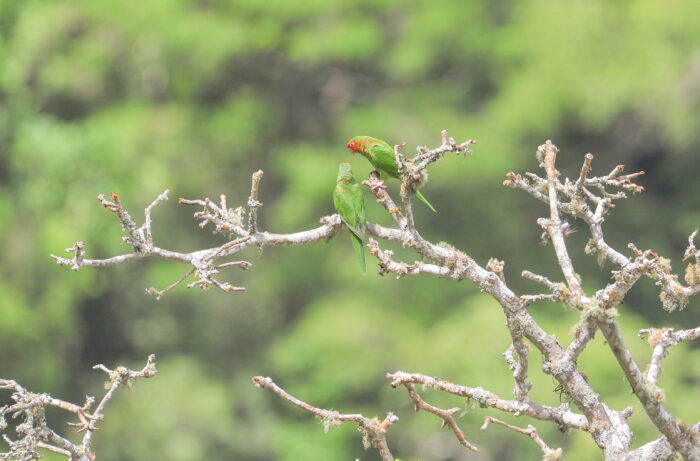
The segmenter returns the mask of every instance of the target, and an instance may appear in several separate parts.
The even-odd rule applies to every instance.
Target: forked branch
[[[544,456],[543,461],[555,461],[559,460],[562,454],[562,449],[560,448],[553,450],[540,438],[535,427],[531,425],[524,429],[509,424],[496,418],[490,416],[486,416],[484,424],[480,427],[481,431],[485,431],[488,427],[490,423],[498,424],[528,436],[535,442],[542,451]]]
[[[0,459],[15,460],[23,460],[38,459],[42,457],[39,450],[47,450],[65,456],[71,461],[94,461],[94,455],[91,451],[93,434],[98,428],[95,424],[104,417],[104,409],[119,387],[126,385],[131,386],[136,378],[149,378],[155,376],[155,355],[150,355],[144,368],[139,371],[133,371],[121,366],[112,371],[103,365],[97,365],[93,368],[104,371],[109,377],[107,392],[92,413],[90,409],[95,401],[95,397],[87,397],[83,406],[61,400],[46,394],[36,394],[27,390],[15,381],[0,379],[0,389],[12,391],[11,398],[15,403],[0,408],[0,433],[7,428],[6,417],[20,418],[24,421],[14,428],[20,438],[13,440],[4,433],[3,438],[9,447],[9,452],[0,453]],[[85,432],[81,443],[77,444],[62,436],[49,426],[44,413],[48,407],[55,407],[76,415],[78,422],[67,424],[77,428],[78,432]]]
[[[652,328],[639,330],[638,334],[641,339],[648,335],[647,340],[653,350],[651,360],[644,374],[649,382],[656,385],[661,371],[661,362],[668,348],[676,345],[681,342],[697,339],[700,335],[700,326],[692,329],[676,331],[672,328],[664,328],[658,329]]]
[[[387,374],[388,378],[392,379],[392,387],[397,387],[400,383],[406,387],[410,399],[414,405],[415,411],[424,410],[434,414],[443,420],[442,427],[450,426],[460,443],[473,452],[479,451],[475,446],[468,442],[463,432],[459,427],[454,419],[454,415],[459,412],[460,408],[456,407],[447,410],[436,407],[424,401],[416,391],[413,383],[409,381],[402,381],[399,379],[395,379],[395,375]]]
[[[343,422],[354,422],[359,425],[358,429],[363,435],[363,445],[365,449],[372,447],[377,449],[383,461],[393,461],[394,459],[386,441],[386,434],[389,428],[400,419],[392,413],[388,413],[384,420],[380,421],[377,417],[368,418],[360,414],[342,414],[336,411],[319,408],[313,406],[293,396],[274,383],[272,379],[268,377],[257,376],[251,379],[257,387],[269,389],[284,399],[312,414],[318,417],[323,423],[326,433],[332,428],[339,426]]]

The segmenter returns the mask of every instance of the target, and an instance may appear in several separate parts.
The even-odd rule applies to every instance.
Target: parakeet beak
[[[347,147],[350,153],[354,155],[354,154],[356,154],[355,148],[354,150],[355,145],[354,141],[350,141],[347,145]]]

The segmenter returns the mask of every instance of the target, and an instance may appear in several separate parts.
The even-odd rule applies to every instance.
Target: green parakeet
[[[342,162],[339,167],[339,173],[337,179],[337,183],[333,195],[334,205],[340,216],[350,232],[353,245],[357,253],[363,274],[366,270],[364,248],[364,243],[366,236],[366,225],[365,202],[361,186],[356,180],[352,174],[351,165],[347,162]]]
[[[367,136],[358,136],[353,138],[348,142],[347,146],[352,154],[359,153],[369,160],[370,162],[378,171],[382,180],[385,182],[390,178],[395,178],[400,179],[400,177],[393,147],[383,140]],[[415,192],[416,197],[426,204],[433,212],[437,211],[417,189]]]

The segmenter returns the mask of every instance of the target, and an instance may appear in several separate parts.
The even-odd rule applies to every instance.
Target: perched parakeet
[[[369,160],[370,162],[378,171],[382,180],[385,182],[390,178],[395,178],[399,179],[400,177],[393,147],[383,140],[367,136],[358,136],[353,138],[348,142],[347,146],[352,154],[359,153]],[[420,192],[416,189],[415,193],[416,197],[426,204],[433,212],[437,212],[434,208]]]
[[[337,184],[333,192],[334,205],[342,220],[350,231],[352,242],[357,253],[363,274],[366,270],[364,250],[364,243],[366,236],[366,225],[365,202],[361,185],[357,182],[352,173],[351,166],[348,162],[342,162],[339,167],[339,173],[337,179]]]

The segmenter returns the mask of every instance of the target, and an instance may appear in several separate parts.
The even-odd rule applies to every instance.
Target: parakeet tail
[[[352,242],[358,256],[362,272],[365,273],[366,271],[366,266],[364,248],[362,241],[354,234],[351,231],[350,235],[351,235]]]
[[[416,191],[415,193],[416,197],[428,206],[433,212],[437,213],[435,209],[427,200],[421,193],[420,191]]]

